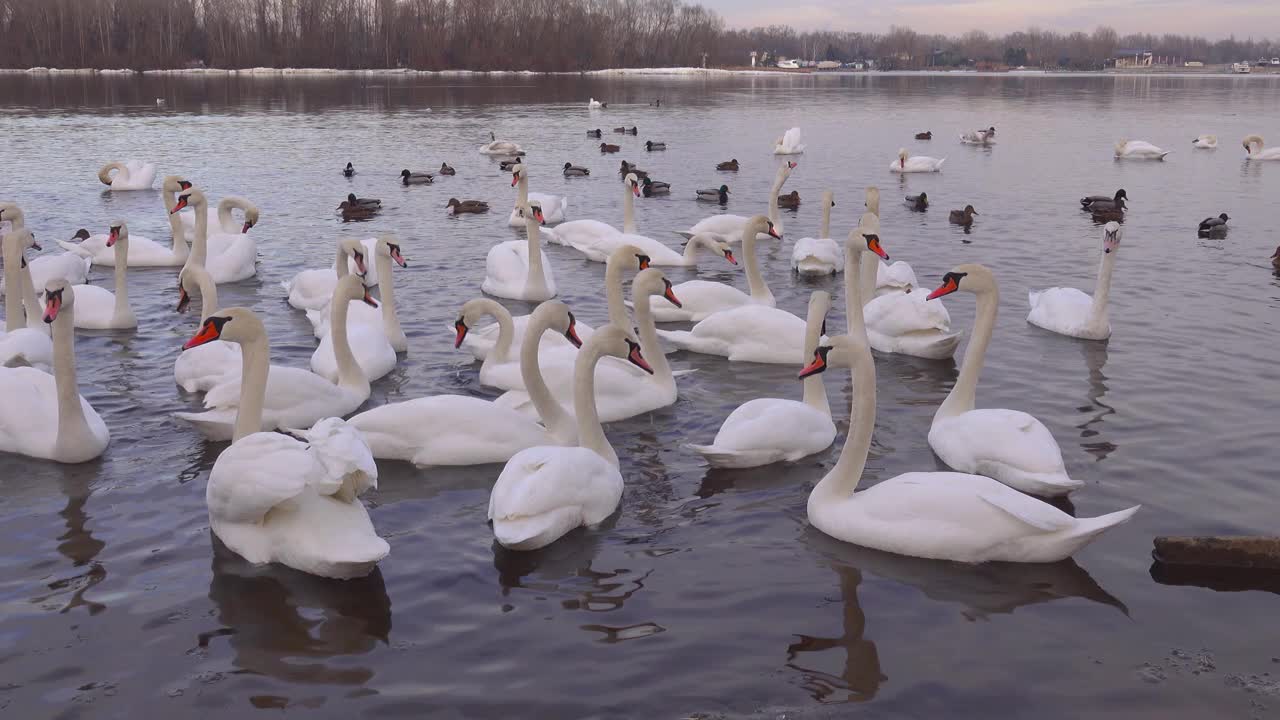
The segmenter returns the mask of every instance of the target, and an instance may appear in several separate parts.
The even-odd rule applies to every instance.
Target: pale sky
[[[882,32],[894,24],[906,25],[919,32],[959,35],[970,29],[982,29],[997,35],[1035,25],[1048,30],[1090,32],[1099,24],[1109,25],[1122,35],[1130,32],[1173,33],[1198,35],[1218,39],[1233,34],[1239,39],[1270,37],[1280,40],[1280,3],[1273,0],[1225,0],[1209,3],[1202,0],[1061,0],[1054,2],[1034,2],[1024,0],[794,0],[692,0],[719,12],[730,28],[739,28],[773,24],[787,24],[802,30],[822,29]]]

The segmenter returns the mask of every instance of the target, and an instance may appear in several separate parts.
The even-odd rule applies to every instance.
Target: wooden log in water
[[[1268,536],[1161,536],[1155,538],[1153,556],[1159,562],[1172,565],[1280,570],[1280,537]]]

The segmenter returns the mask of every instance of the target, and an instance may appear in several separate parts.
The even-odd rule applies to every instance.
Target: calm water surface
[[[1275,533],[1280,283],[1266,258],[1276,249],[1280,163],[1245,163],[1238,139],[1256,131],[1280,142],[1280,82],[1273,78],[953,77],[905,76],[699,79],[457,78],[139,78],[0,76],[1,197],[19,201],[45,244],[123,216],[135,234],[168,238],[158,192],[104,193],[94,174],[106,160],[141,157],[196,180],[214,198],[241,193],[261,205],[259,277],[220,289],[224,305],[247,304],[266,318],[275,362],[305,366],[315,343],[304,317],[286,305],[279,281],[329,261],[336,238],[394,231],[411,263],[395,275],[410,352],[375,388],[369,405],[441,392],[490,396],[448,329],[462,303],[478,294],[488,247],[514,237],[503,212],[449,219],[443,209],[450,196],[510,206],[509,177],[476,151],[491,130],[528,147],[532,190],[569,195],[571,217],[621,222],[616,166],[625,157],[675,186],[672,197],[638,202],[640,230],[663,240],[710,212],[690,199],[693,189],[729,182],[734,213],[762,212],[775,165],[771,140],[799,124],[809,147],[788,185],[809,202],[784,216],[787,239],[763,250],[766,273],[780,306],[803,315],[811,289],[841,290],[837,282],[798,283],[787,265],[793,239],[817,233],[820,192],[836,192],[833,231],[842,238],[860,214],[863,187],[881,186],[884,246],[932,286],[955,263],[989,264],[1002,284],[1001,312],[979,391],[979,405],[1030,411],[1058,438],[1070,473],[1088,483],[1073,502],[1087,516],[1142,503],[1138,516],[1058,566],[966,566],[899,558],[835,543],[806,524],[806,494],[834,463],[839,447],[792,466],[711,472],[680,444],[709,440],[730,409],[755,396],[800,397],[794,369],[674,354],[682,395],[674,407],[607,427],[628,483],[620,513],[595,532],[576,532],[539,553],[510,553],[494,546],[484,507],[500,466],[426,470],[385,462],[369,511],[393,551],[369,579],[329,582],[275,567],[250,567],[218,546],[208,531],[203,489],[219,450],[169,416],[199,404],[172,385],[172,363],[197,320],[177,313],[174,270],[130,272],[138,332],[78,334],[80,388],[112,428],[112,445],[99,461],[71,468],[6,456],[0,462],[0,710],[15,717],[194,717],[288,706],[334,717],[595,717],[778,716],[1122,718],[1280,717],[1278,595],[1158,583],[1149,573],[1151,536],[1168,533]],[[1076,342],[1026,325],[1027,290],[1062,284],[1092,290],[1101,235],[1075,198],[1124,186],[1133,200],[1112,292],[1114,337],[1107,343]],[[956,364],[878,356],[879,419],[864,486],[907,471],[940,468],[925,440],[931,417],[956,376]],[[548,249],[565,300],[590,323],[604,321],[603,267],[555,245]],[[900,146],[949,159],[942,174],[896,178],[886,168]],[[382,198],[386,210],[374,221],[344,228],[332,211],[347,192]],[[1166,163],[1113,162],[1112,142],[1127,136],[1173,149]],[[600,156],[586,128],[639,125],[619,156]],[[746,285],[741,270],[709,257],[698,270],[668,269],[673,282],[701,276]],[[459,173],[428,187],[399,187],[399,170],[434,170],[446,159]],[[1224,211],[1232,217],[1228,240],[1197,240],[1195,223]],[[986,150],[958,145],[959,130],[995,124],[1000,144]],[[826,375],[842,431],[847,424],[848,374]],[[945,211],[972,202],[981,213],[970,235],[948,225]],[[946,299],[956,328],[971,328],[974,300],[963,293]],[[927,214],[909,214],[899,196],[925,190],[936,205]],[[591,178],[564,180],[556,169],[567,160],[591,167]],[[1220,150],[1193,152],[1189,141],[1201,132],[1219,135]],[[744,169],[727,178],[712,168],[733,156]],[[644,154],[644,139],[666,140],[668,152]],[[589,96],[610,101],[609,110],[588,115]],[[350,159],[360,172],[349,182],[338,171]],[[909,139],[929,128],[932,144]]]

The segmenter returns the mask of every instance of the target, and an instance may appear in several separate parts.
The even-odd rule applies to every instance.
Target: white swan
[[[345,239],[338,242],[335,261],[332,267],[306,270],[297,273],[288,281],[282,281],[281,285],[287,294],[289,304],[296,309],[311,310],[326,308],[331,300],[335,288],[340,278],[352,272],[352,264],[356,273],[365,277],[372,263],[366,262],[370,255],[371,245],[356,239]]]
[[[1280,148],[1266,148],[1263,137],[1255,134],[1246,137],[1243,141],[1243,145],[1246,150],[1248,160],[1280,160]]]
[[[864,491],[856,491],[866,464],[875,422],[876,398],[874,361],[867,346],[857,338],[843,336],[830,339],[801,373],[802,379],[831,367],[850,366],[855,396],[848,435],[835,467],[812,489],[807,502],[808,521],[821,532],[844,542],[906,556],[971,563],[994,561],[1021,562],[1052,562],[1065,559],[1106,530],[1131,518],[1137,507],[1094,518],[1077,519],[1048,504],[1018,492],[987,477],[956,472],[910,472],[887,479]]]
[[[378,275],[388,279],[378,283],[380,307],[375,309],[361,303],[351,305],[348,326],[359,323],[377,327],[396,353],[408,351],[408,343],[399,320],[392,271],[392,262],[402,268],[407,268],[408,264],[402,253],[401,245],[392,237],[384,235],[377,238],[370,251],[373,258],[370,271],[377,270]],[[320,310],[308,310],[306,314],[316,337],[322,339],[329,334],[330,307],[328,303]],[[366,246],[363,242],[350,246],[368,260],[363,254]],[[366,277],[365,284],[371,286]]]
[[[904,148],[899,150],[898,159],[890,164],[889,168],[892,172],[901,173],[912,173],[939,172],[942,168],[945,158],[940,159],[927,156],[909,156],[907,150]]]
[[[1199,149],[1215,149],[1218,145],[1218,141],[1215,135],[1205,134],[1197,137],[1192,143],[1194,148]]]
[[[541,445],[572,445],[577,443],[577,426],[550,394],[542,380],[538,366],[538,346],[546,333],[578,343],[573,315],[562,302],[549,301],[536,308],[527,325],[523,367],[527,386],[535,388],[532,397],[544,427],[520,412],[479,398],[456,395],[437,395],[384,405],[361,413],[351,418],[348,423],[363,434],[376,458],[408,461],[420,466],[455,466],[505,462],[520,450]]]
[[[399,348],[407,349],[407,341],[397,317],[391,265],[393,256],[403,265],[407,265],[400,252],[399,246],[382,236],[375,247],[375,263],[382,265],[382,280],[379,285],[381,297],[381,308],[374,309],[365,303],[353,304],[348,310],[347,337],[358,365],[369,380],[374,381],[390,373],[397,365]],[[335,340],[330,326],[326,323],[322,340],[310,359],[310,366],[313,371],[331,382],[337,383],[340,373],[335,351]]]
[[[680,349],[700,353],[724,356],[733,361],[785,364],[802,364],[804,356],[805,321],[786,311],[760,303],[752,303],[714,312],[699,322],[689,331],[657,331],[657,335]]]
[[[643,374],[627,364],[613,361],[600,363],[595,369],[595,407],[602,422],[613,422],[633,417],[674,404],[678,395],[675,378],[658,339],[650,309],[650,297],[661,295],[678,302],[661,270],[651,268],[639,272],[632,284],[633,301],[640,348],[651,365]],[[539,356],[541,374],[554,396],[565,397],[574,389],[576,382],[574,364],[581,353],[561,352]],[[511,390],[498,398],[497,403],[531,415],[536,411],[528,390]],[[610,320],[613,327],[625,327],[616,320]],[[625,310],[621,314],[625,320]]]
[[[65,280],[55,278],[45,286],[44,322],[51,323],[54,350],[52,375],[30,367],[0,368],[0,395],[5,399],[0,404],[0,451],[66,463],[85,462],[101,455],[109,442],[109,431],[99,415],[78,392],[75,367],[74,328],[75,298]]]
[[[1161,160],[1170,153],[1146,141],[1134,141],[1122,140],[1115,143],[1114,155],[1118,159]]]
[[[233,235],[221,235],[210,237],[208,233],[208,202],[203,192],[197,188],[192,187],[183,191],[171,213],[175,213],[189,206],[194,208],[196,217],[194,235],[191,244],[189,262],[202,265],[217,283],[237,282],[256,276],[257,248],[256,238],[248,233],[258,218],[257,208],[249,203],[246,212],[245,232]]]
[[[82,284],[86,281],[92,265],[92,259],[77,252],[66,252],[56,254],[39,256],[27,261],[34,288],[43,288],[50,281],[56,278],[63,278],[71,285]],[[0,230],[3,230],[3,222],[9,222],[11,232],[25,229],[25,213],[15,204],[0,204]],[[0,294],[4,294],[7,283],[0,279]],[[40,245],[32,244],[35,249],[41,249]]]
[[[575,364],[574,400],[580,443],[577,447],[540,446],[522,450],[508,461],[492,490],[488,512],[496,540],[505,547],[517,550],[530,550],[545,547],[577,527],[597,525],[612,514],[620,502],[623,486],[617,455],[604,434],[595,406],[595,365],[605,355],[624,358],[646,371],[648,366],[638,345],[620,328],[610,325],[597,331],[578,354]]]
[[[802,142],[801,132],[798,127],[794,127],[787,130],[783,137],[776,139],[773,151],[775,155],[785,155],[800,154],[804,152],[806,147]]]
[[[183,346],[187,350],[218,339],[241,344],[242,377],[231,445],[220,453],[210,473],[206,493],[211,531],[231,550],[253,564],[278,563],[309,574],[337,579],[366,576],[389,551],[389,545],[376,534],[367,512],[357,497],[377,484],[377,466],[361,434],[336,417],[326,417],[306,431],[293,430],[304,442],[276,432],[263,432],[264,406],[269,384],[269,347],[265,328],[255,314],[241,307],[214,312],[203,324],[200,332]]]
[[[479,147],[479,153],[494,156],[523,156],[525,153],[519,144],[510,141],[502,140],[497,140],[493,132],[490,132],[491,142]]]
[[[732,214],[722,214],[711,216],[700,221],[685,231],[677,231],[678,234],[688,239],[698,234],[711,234],[731,242],[740,238],[743,227],[750,221],[751,217]],[[767,217],[774,225],[778,238],[784,233],[777,203],[777,199],[784,184],[798,164],[788,160],[780,165],[769,195]],[[757,236],[758,240],[767,238]]]
[[[988,146],[994,144],[996,135],[994,126],[986,129],[971,130],[961,133],[960,139],[963,144],[980,145]]]
[[[654,302],[654,319],[659,322],[698,322],[717,312],[748,305],[775,306],[776,301],[761,271],[756,249],[756,237],[761,234],[777,238],[772,224],[765,216],[759,215],[752,218],[742,229],[743,254],[749,293],[744,293],[735,287],[719,282],[696,280],[683,282],[673,288],[682,305],[678,307],[662,299]],[[707,236],[696,234],[690,243]]]
[[[541,246],[539,228],[544,219],[541,209],[536,203],[526,207],[524,222],[527,236],[525,240],[506,241],[491,247],[486,257],[486,276],[482,285],[482,291],[487,294],[504,298],[537,302],[548,300],[556,295],[556,285],[550,262]]]
[[[777,462],[792,462],[827,449],[834,442],[836,431],[822,378],[817,373],[803,382],[803,401],[771,398],[757,398],[740,405],[725,420],[710,445],[685,445],[690,449],[703,456],[712,467],[739,468],[755,467]],[[816,290],[811,296],[807,321],[804,354],[812,357],[817,350],[831,302],[830,294]]]
[[[309,427],[324,418],[345,416],[353,412],[369,398],[370,386],[353,355],[346,334],[347,300],[363,298],[366,303],[375,304],[356,275],[347,275],[340,280],[335,289],[331,325],[339,368],[339,383],[335,385],[316,374],[299,368],[271,365],[262,402],[262,425],[269,430]],[[205,413],[174,412],[174,417],[190,423],[211,441],[230,440],[242,395],[243,376],[228,376],[225,380],[209,390],[204,399]],[[218,338],[229,318],[216,313],[202,327],[202,332],[193,339],[192,346]],[[242,354],[246,349],[242,342]]]
[[[822,201],[822,221],[817,238],[799,238],[793,247],[791,262],[792,269],[803,276],[823,276],[837,273],[843,270],[843,253],[840,244],[830,237],[830,221],[831,209],[835,204],[833,191],[824,191]]]
[[[186,244],[180,235],[175,235],[173,241],[169,247],[143,236],[130,236],[127,256],[122,256],[114,250],[114,243],[109,243],[110,234],[91,235],[86,237],[83,231],[76,236],[83,239],[80,243],[58,240],[58,244],[69,252],[83,258],[89,258],[94,265],[111,267],[122,261],[133,267],[177,267],[184,263],[188,255]]]
[[[585,248],[623,233],[636,235],[637,229],[635,218],[634,197],[640,197],[638,178],[632,172],[622,182],[624,209],[623,227],[621,231],[605,222],[592,219],[568,221],[545,233],[549,242],[562,245]]]
[[[180,354],[174,364],[174,382],[188,392],[204,392],[241,371],[241,353],[239,345],[221,340],[214,340],[200,345]],[[216,284],[204,268],[196,264],[188,264],[179,274],[179,298],[176,311],[182,313],[186,311],[192,293],[199,292],[201,297],[200,326],[219,309]]]
[[[1108,338],[1111,334],[1108,311],[1108,301],[1114,264],[1122,236],[1121,226],[1115,222],[1108,222],[1103,229],[1103,251],[1093,297],[1076,288],[1056,287],[1029,293],[1030,311],[1026,319],[1029,323],[1056,333],[1084,339],[1099,340]]]
[[[588,108],[591,109],[598,109],[603,108],[604,104],[596,100],[593,97],[589,99]]]
[[[137,319],[130,305],[128,295],[128,266],[127,259],[131,240],[127,225],[122,219],[111,223],[105,242],[106,248],[115,253],[114,272],[114,293],[97,286],[84,284],[70,286],[80,307],[75,314],[75,327],[85,329],[131,329],[137,327]]]
[[[901,354],[928,359],[943,359],[952,356],[958,346],[961,334],[950,330],[950,316],[940,302],[930,302],[925,292],[890,292],[873,297],[877,273],[882,260],[889,260],[880,245],[878,235],[855,229],[848,240],[850,248],[865,246],[878,256],[865,264],[860,252],[854,253],[849,264],[857,273],[858,288],[866,334],[872,347],[881,352]]]
[[[517,228],[526,226],[522,209],[527,205],[535,204],[540,206],[542,210],[542,224],[554,225],[565,222],[568,202],[567,197],[541,193],[532,193],[528,191],[528,178],[526,165],[522,162],[512,167],[512,186],[517,188],[517,199],[514,207],[509,217],[508,226]]]
[[[2,238],[3,247],[4,273],[8,286],[16,290],[5,297],[5,332],[0,333],[0,367],[18,367],[27,366],[48,372],[54,365],[54,348],[46,325],[35,320],[39,315],[38,306],[33,302],[30,312],[23,306],[28,294],[27,286],[31,276],[24,255],[25,248],[34,245],[33,235],[26,228],[6,233]],[[32,300],[35,293],[30,293]]]
[[[152,188],[157,167],[152,163],[148,163],[138,160],[128,160],[108,163],[101,168],[98,174],[98,179],[113,191],[130,190],[144,190]]]
[[[977,383],[995,324],[999,298],[998,287],[990,270],[979,264],[963,264],[944,275],[942,285],[928,296],[932,299],[961,290],[975,294],[978,303],[974,329],[959,375],[951,391],[934,416],[928,437],[931,448],[949,466],[959,471],[987,475],[1015,489],[1041,496],[1062,496],[1080,488],[1084,483],[1067,475],[1058,444],[1043,423],[1025,412],[1003,409],[974,409]]]

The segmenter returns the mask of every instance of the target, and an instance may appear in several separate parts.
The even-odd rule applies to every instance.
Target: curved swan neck
[[[1108,322],[1108,303],[1114,265],[1117,251],[1108,253],[1104,252],[1100,264],[1099,271],[1093,296],[1089,321],[1090,325],[1102,325]]]
[[[551,323],[549,315],[535,312],[528,322],[520,351],[520,373],[527,393],[549,434],[559,442],[567,444],[576,441],[576,430],[574,418],[569,415],[551,393],[541,372],[539,353],[541,340]]]
[[[769,196],[767,216],[773,223],[776,231],[780,234],[783,232],[777,200],[787,176],[784,171],[785,165],[778,172],[772,185]]]
[[[393,266],[391,258],[379,252],[376,258],[379,282],[379,290],[384,334],[398,352],[405,347],[407,341],[398,318],[394,287]]]
[[[591,450],[616,467],[620,465],[618,457],[604,433],[597,411],[595,395],[595,381],[594,372],[601,355],[599,347],[588,347],[579,352],[575,363],[574,404],[578,427],[579,443],[581,447]]]
[[[263,408],[269,372],[269,341],[265,333],[248,342],[241,342],[242,368],[242,376],[240,400],[233,433],[233,443],[244,437],[261,431]]]
[[[861,276],[863,264],[863,252],[857,241],[851,240],[846,244],[845,253],[845,269],[844,278],[848,334],[860,342],[867,342],[865,323],[862,307],[863,280]]]
[[[651,295],[636,290],[633,283],[633,304],[641,349],[641,353],[653,369],[652,381],[669,390],[673,390],[675,386],[674,376],[658,337],[655,323],[651,311]]]
[[[854,391],[849,431],[837,463],[813,490],[809,502],[829,502],[849,499],[856,490],[865,467],[875,423],[876,407],[876,397],[874,361],[866,344],[861,340],[855,340],[856,347],[851,348],[852,360],[851,374]]]
[[[526,173],[523,170],[520,174],[517,187],[517,199],[516,208],[527,208],[528,200],[528,182]]]
[[[859,302],[864,308],[875,296],[878,280],[878,272],[881,261],[879,257],[867,252],[868,257],[860,257],[859,284]],[[859,247],[859,257],[864,254]]]
[[[806,324],[806,333],[803,357],[807,360],[813,358],[820,341],[822,327],[826,314],[826,309],[821,302],[811,302]],[[803,379],[803,403],[829,416],[831,412],[822,373],[818,373]]]
[[[623,233],[628,234],[634,234],[638,231],[634,215],[634,195],[629,182],[622,183],[624,190],[624,216]]]
[[[201,294],[201,319],[202,323],[219,308],[216,284],[205,270],[201,267],[199,272],[194,274],[194,278]]]
[[[964,356],[962,368],[955,384],[935,415],[935,419],[951,417],[974,409],[976,400],[976,386],[983,367],[986,351],[992,336],[996,319],[999,297],[998,288],[981,289],[976,293],[977,303],[974,330]]]
[[[369,382],[354,356],[349,343],[347,322],[350,300],[340,296],[335,296],[331,309],[330,330],[338,372],[338,386],[365,394],[369,393]]]
[[[512,344],[514,340],[514,322],[511,314],[506,308],[496,301],[486,298],[481,298],[473,302],[480,306],[480,311],[492,317],[498,325],[498,337],[487,358],[492,358],[495,363],[505,363],[510,361],[510,353]]]
[[[207,266],[207,245],[208,223],[207,200],[197,199],[193,205],[195,216],[195,234],[192,240],[187,262]]]
[[[52,324],[52,333],[54,376],[57,395],[58,411],[57,444],[75,444],[78,438],[88,436],[89,430],[78,390],[75,360],[74,315],[74,306],[63,309]]]
[[[823,207],[822,220],[819,233],[819,238],[830,238],[830,225],[831,211],[833,203],[833,193],[829,191],[823,193]]]
[[[26,327],[26,318],[23,307],[24,291],[22,252],[18,245],[16,234],[12,232],[4,236],[3,244],[4,278],[6,290],[5,297],[5,309],[6,331],[11,332]]]
[[[229,198],[225,198],[219,202],[217,209],[218,223],[220,232],[231,234],[239,234],[239,228],[236,228],[232,214],[232,207],[242,207],[235,201]]]
[[[749,225],[744,231],[742,237],[744,261],[748,284],[749,294],[754,301],[765,303],[772,301],[774,297],[761,271],[757,253],[757,245],[756,234]]]
[[[525,219],[528,248],[528,268],[527,285],[529,289],[545,292],[547,283],[544,268],[541,248],[539,224],[530,211]]]
[[[624,262],[619,260],[607,264],[605,279],[609,322],[623,329],[630,327],[631,322],[626,310],[624,300],[623,282]]]

